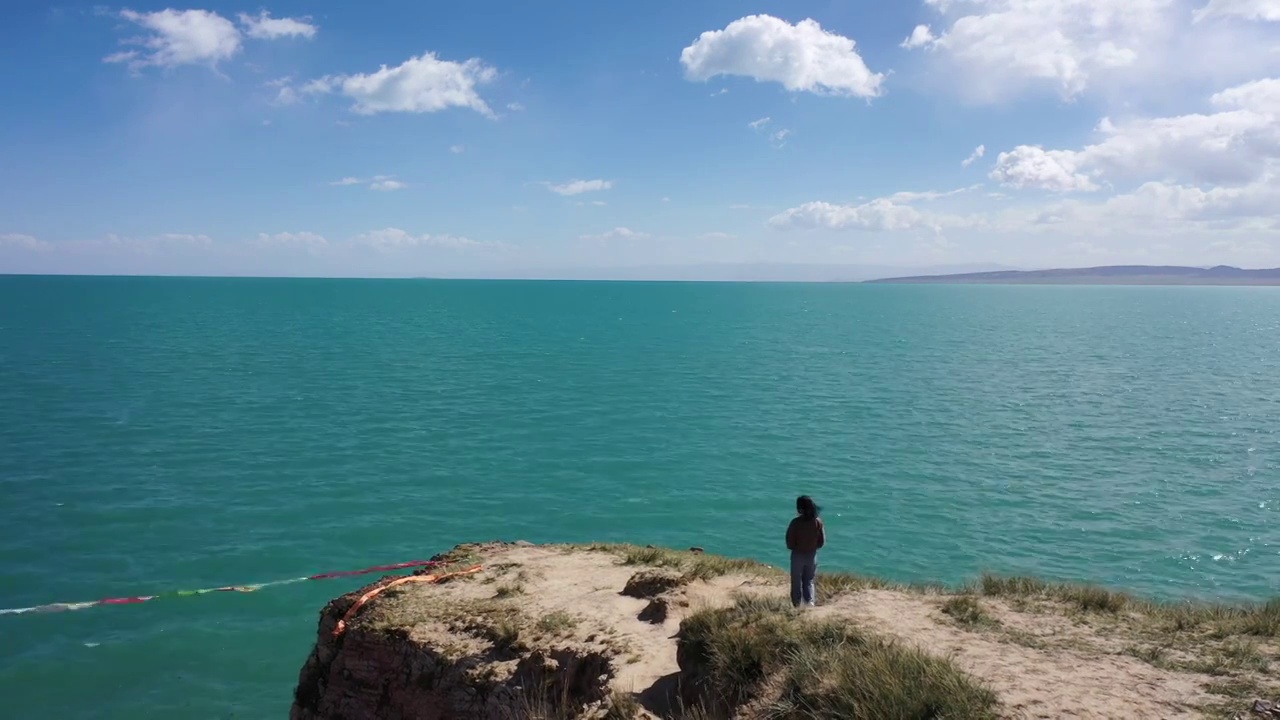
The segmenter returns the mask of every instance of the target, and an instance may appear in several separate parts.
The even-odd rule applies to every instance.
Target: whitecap
[[[83,645],[87,648],[94,648],[100,646],[100,643],[90,642],[84,642]]]

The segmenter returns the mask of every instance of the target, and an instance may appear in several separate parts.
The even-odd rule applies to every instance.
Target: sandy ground
[[[952,658],[958,665],[997,691],[1010,718],[1203,718],[1201,707],[1216,700],[1203,689],[1214,677],[1159,668],[1123,653],[1124,642],[1061,615],[1034,611],[1018,612],[1000,599],[983,599],[983,606],[1000,620],[1000,630],[980,631],[962,627],[939,610],[948,596],[869,589],[842,596],[809,612],[813,618],[845,617],[865,628]],[[646,706],[661,713],[678,671],[675,636],[681,617],[702,606],[729,604],[736,592],[786,593],[780,581],[745,575],[727,576],[670,590],[671,606],[667,620],[656,624],[639,619],[650,601],[619,594],[640,567],[625,565],[614,554],[525,545],[486,548],[482,561],[486,569],[473,580],[413,587],[407,592],[460,603],[490,599],[514,592],[521,611],[535,617],[566,613],[576,619],[571,633],[578,641],[601,641],[620,649],[614,689],[637,693]]]

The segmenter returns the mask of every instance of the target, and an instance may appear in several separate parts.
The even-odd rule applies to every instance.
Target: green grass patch
[[[699,611],[682,621],[678,636],[680,667],[708,706],[726,712],[750,702],[765,704],[769,717],[865,720],[877,719],[996,718],[998,701],[993,692],[949,661],[871,634],[844,620],[807,619],[802,613],[742,597],[732,607]]]

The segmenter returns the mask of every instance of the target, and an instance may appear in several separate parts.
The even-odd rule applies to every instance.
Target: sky
[[[1280,0],[973,0],[696,2],[302,2],[103,5],[7,0],[0,16],[0,273],[537,277],[727,265],[1068,267],[1123,263],[1280,267]]]

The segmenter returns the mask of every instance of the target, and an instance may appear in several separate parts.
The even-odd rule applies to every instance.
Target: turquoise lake
[[[1280,288],[1044,287],[0,277],[0,608],[266,581],[428,557],[463,541],[494,539],[651,542],[784,562],[783,534],[797,494],[810,493],[823,505],[830,535],[821,566],[908,580],[962,582],[984,571],[1093,581],[1161,598],[1256,600],[1280,595]],[[348,578],[65,613],[0,616],[0,690],[6,718],[284,718],[324,602],[373,578]]]

